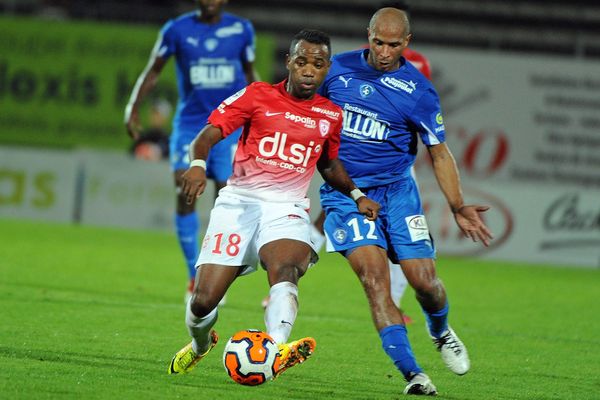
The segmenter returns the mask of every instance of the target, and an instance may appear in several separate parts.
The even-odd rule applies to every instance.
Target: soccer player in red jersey
[[[186,324],[193,340],[173,357],[168,372],[174,374],[190,371],[214,346],[218,339],[213,327],[217,320],[217,305],[235,279],[254,270],[259,261],[266,270],[270,287],[270,300],[265,312],[266,331],[279,345],[281,364],[276,376],[310,356],[316,345],[315,340],[309,337],[287,343],[297,314],[298,280],[318,257],[310,237],[309,199],[305,195],[316,168],[331,186],[354,200],[360,213],[370,220],[377,219],[379,204],[366,197],[355,185],[337,157],[342,123],[342,110],[327,99],[315,93],[329,70],[331,53],[329,37],[320,31],[304,30],[294,36],[287,59],[288,79],[276,85],[256,82],[223,101],[208,119],[209,123],[192,142],[190,167],[183,175],[183,192],[190,203],[204,191],[207,179],[205,167],[210,148],[242,125],[243,130],[234,160],[232,175],[216,200],[197,263],[196,285],[186,310]]]

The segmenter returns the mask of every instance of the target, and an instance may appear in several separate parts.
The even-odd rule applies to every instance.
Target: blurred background
[[[410,0],[412,34],[411,46],[431,61],[432,79],[440,94],[449,144],[460,167],[467,201],[492,205],[486,218],[497,236],[492,247],[483,250],[460,237],[428,167],[423,148],[416,169],[425,202],[430,229],[442,254],[475,256],[492,259],[600,268],[600,40],[600,2],[592,0],[487,0]],[[5,217],[140,229],[172,230],[173,197],[170,171],[158,148],[135,151],[123,125],[123,111],[134,82],[146,63],[160,27],[167,20],[196,7],[193,1],[0,0],[0,217]],[[364,46],[368,21],[379,2],[363,0],[230,0],[225,10],[252,20],[257,32],[257,69],[263,81],[277,82],[285,77],[284,59],[291,37],[302,28],[319,28],[331,34],[334,53]],[[144,109],[144,125],[168,134],[177,95],[173,70],[162,72],[159,86]],[[197,207],[205,227],[212,201],[210,192]],[[312,185],[313,213],[318,211],[318,177]]]

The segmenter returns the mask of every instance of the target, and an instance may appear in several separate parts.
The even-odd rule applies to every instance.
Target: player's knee
[[[203,296],[193,295],[190,302],[190,308],[193,314],[197,317],[202,318],[209,314],[212,310],[216,308],[220,300],[213,296]]]
[[[437,298],[443,291],[443,284],[441,280],[437,277],[423,277],[427,279],[422,279],[418,281],[413,284],[413,288],[418,296],[425,297],[433,299]]]

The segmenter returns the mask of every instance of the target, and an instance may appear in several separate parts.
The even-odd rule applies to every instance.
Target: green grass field
[[[252,388],[237,385],[226,376],[221,361],[224,343],[236,330],[264,327],[260,300],[268,292],[264,271],[238,280],[229,292],[227,305],[221,309],[217,329],[222,339],[215,349],[190,375],[170,376],[165,373],[172,354],[189,341],[184,322],[183,298],[186,276],[173,234],[142,232],[39,223],[0,220],[0,398],[7,399],[308,399],[400,399],[405,382],[381,348],[360,285],[342,257],[328,254],[300,281],[300,310],[292,337],[315,336],[318,346],[313,358],[264,386]],[[475,260],[440,258],[437,269],[449,292],[451,305],[451,323],[468,347],[473,369],[463,377],[455,376],[443,366],[424,329],[424,319],[410,289],[404,301],[405,310],[416,320],[408,329],[417,359],[435,383],[442,399],[600,399],[600,270],[550,268]]]

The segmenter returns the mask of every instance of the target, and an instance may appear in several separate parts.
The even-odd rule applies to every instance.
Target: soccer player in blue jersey
[[[404,11],[387,7],[379,10],[373,15],[368,28],[369,48],[343,53],[334,57],[331,69],[320,91],[345,111],[339,156],[356,185],[368,196],[382,204],[377,221],[370,221],[357,213],[353,203],[325,184],[321,187],[321,202],[326,214],[325,227],[328,251],[336,251],[344,255],[359,278],[368,299],[374,324],[379,334],[385,351],[408,382],[403,392],[407,394],[432,395],[438,391],[418,364],[411,349],[402,315],[391,299],[388,258],[400,264],[426,316],[429,333],[447,366],[458,375],[464,374],[471,368],[466,348],[448,324],[448,303],[444,286],[436,275],[434,244],[427,227],[417,187],[410,171],[415,159],[419,138],[432,157],[434,171],[440,187],[462,232],[474,241],[480,241],[487,246],[492,238],[491,233],[478,214],[487,210],[487,206],[464,204],[457,166],[445,140],[443,120],[437,93],[429,81],[401,56],[411,38],[408,17]]]
[[[209,114],[225,99],[257,79],[253,65],[255,57],[255,32],[250,21],[222,11],[228,0],[197,0],[199,9],[169,21],[162,27],[148,63],[135,84],[125,111],[125,123],[129,134],[135,141],[140,135],[139,106],[144,98],[155,86],[163,68],[171,56],[175,56],[178,87],[180,97],[173,123],[173,129],[170,139],[170,161],[177,193],[175,221],[177,236],[188,267],[189,281],[186,299],[194,288],[195,266],[198,255],[198,236],[200,228],[195,209],[195,202],[188,204],[181,192],[182,175],[189,167],[189,144],[206,124]],[[225,186],[228,178],[231,174],[233,157],[241,129],[214,146],[207,161],[206,176],[215,181],[216,192]]]

